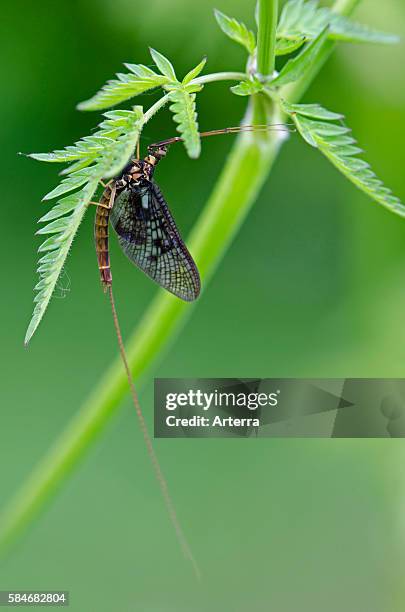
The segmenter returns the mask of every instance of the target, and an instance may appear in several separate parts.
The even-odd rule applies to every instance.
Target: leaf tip
[[[215,8],[214,9],[214,16],[217,23],[221,30],[225,27],[225,23],[230,19],[223,12]]]
[[[200,155],[201,149],[200,147],[193,149],[189,151],[188,152],[190,159],[198,159]]]
[[[88,105],[88,101],[81,101],[83,102],[79,102],[76,106],[76,110],[80,111],[84,111],[89,110]]]
[[[24,349],[27,349],[31,339],[35,331],[37,326],[33,329],[32,326],[32,320],[28,327],[25,335],[23,345]]]

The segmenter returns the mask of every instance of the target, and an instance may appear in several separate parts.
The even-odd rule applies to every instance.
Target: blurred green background
[[[404,523],[403,443],[399,440],[156,440],[156,446],[188,537],[204,571],[204,581],[197,585],[187,562],[181,556],[145,451],[129,400],[35,526],[0,565],[0,589],[69,589],[72,611],[144,611],[148,612],[259,611],[399,612],[404,609],[403,567]],[[148,45],[168,55],[182,75],[207,54],[209,71],[243,68],[244,52],[225,38],[213,21],[214,6],[253,25],[253,0],[148,0],[69,0],[32,2],[17,0],[3,4],[0,36],[2,72],[2,245],[3,253],[0,482],[0,503],[2,507],[79,407],[117,352],[108,303],[100,288],[92,236],[93,210],[86,217],[69,258],[63,283],[72,282],[66,299],[54,299],[28,351],[21,346],[31,312],[39,238],[33,236],[38,218],[47,208],[41,197],[57,183],[57,168],[17,157],[16,152],[47,151],[67,145],[89,132],[98,121],[97,114],[78,114],[74,104],[87,98],[127,61],[149,63]],[[405,367],[405,221],[381,208],[352,187],[318,154],[294,135],[286,145],[258,201],[182,333],[152,373],[140,397],[151,424],[153,377],[404,377]],[[344,114],[377,173],[400,197],[405,198],[404,161],[405,117],[404,44],[394,47],[342,45],[305,97]],[[224,137],[205,141],[200,161],[189,161],[181,147],[174,147],[157,177],[184,234],[190,229],[213,186],[233,138]],[[112,253],[116,297],[125,335],[136,325],[157,288],[131,265],[113,244]],[[238,124],[246,101],[229,93],[228,84],[212,84],[199,97],[200,127],[212,129]],[[405,6],[402,0],[364,0],[355,16],[379,28],[402,34],[405,29]],[[171,136],[176,132],[166,109],[147,128],[143,144]],[[146,107],[153,103],[158,93],[139,98]]]

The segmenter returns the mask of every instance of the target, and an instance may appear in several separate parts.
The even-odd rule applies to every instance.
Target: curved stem
[[[246,78],[246,73],[240,72],[220,72],[201,76],[196,78],[191,81],[192,84],[203,84],[211,82],[219,81],[234,80],[238,81],[242,80]]]
[[[103,375],[87,400],[48,452],[34,469],[13,500],[8,505],[0,518],[0,550],[4,550],[33,519],[49,498],[54,495],[66,477],[72,472],[91,445],[100,435],[128,391],[127,381],[120,360],[116,359]],[[277,156],[282,140],[281,134],[271,133],[265,141],[248,133],[239,135],[211,196],[193,230],[190,241],[190,249],[198,263],[206,283],[215,270],[251,207]],[[193,310],[193,306],[185,303],[160,290],[128,341],[128,358],[134,378],[138,379],[146,373],[169,346],[185,323]],[[199,83],[218,80],[233,79],[238,80],[243,77],[244,73],[218,73],[195,79]],[[314,75],[313,70],[289,92],[289,99],[295,99],[309,84]],[[336,6],[341,14],[349,14],[360,0],[338,0]],[[318,70],[333,45],[328,40],[316,63]],[[167,101],[165,96],[146,112],[148,119]]]
[[[154,104],[144,113],[143,120],[143,124],[146,124],[165,104],[169,102],[169,94],[166,94],[161,98]]]
[[[191,81],[190,84],[203,84],[213,82],[233,80],[239,81],[246,78],[246,74],[241,72],[220,72],[205,75],[196,78]],[[146,124],[165,104],[169,102],[170,98],[168,93],[161,98],[146,111],[143,118],[143,123]]]

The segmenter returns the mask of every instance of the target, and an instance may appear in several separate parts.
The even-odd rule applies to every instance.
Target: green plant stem
[[[259,78],[265,78],[271,76],[275,69],[276,30],[278,17],[278,0],[258,0],[257,11],[258,30],[257,45],[257,71]],[[252,123],[255,125],[262,125],[267,123],[271,120],[272,104],[264,95],[259,93],[253,96],[253,104]]]
[[[191,83],[196,84],[203,84],[211,82],[221,81],[232,80],[240,81],[246,78],[246,73],[240,72],[220,72],[218,73],[214,73],[206,75],[203,75],[192,80]]]
[[[125,374],[121,363],[117,358],[109,369],[105,372],[87,400],[48,452],[39,463],[0,517],[0,549],[3,553],[57,490],[105,428],[128,390]],[[209,200],[193,230],[189,244],[201,270],[205,285],[217,267],[253,203],[274,162],[281,144],[281,135],[272,133],[266,142],[250,134],[239,135]],[[183,302],[160,290],[127,343],[129,361],[134,378],[139,381],[168,347],[192,312],[193,306]],[[322,51],[314,64],[310,74],[287,92],[294,100],[303,93],[325,60],[325,55]],[[336,7],[341,14],[350,14],[360,0],[338,0]],[[324,47],[330,52],[331,47],[328,41]],[[223,80],[210,75],[206,75],[213,80]],[[164,104],[163,98],[155,104]],[[217,73],[235,75],[240,73]]]
[[[257,50],[257,69],[259,74],[263,77],[267,77],[273,74],[275,67],[276,30],[278,18],[278,0],[258,0],[258,27]]]

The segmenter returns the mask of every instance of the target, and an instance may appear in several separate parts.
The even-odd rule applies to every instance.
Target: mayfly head
[[[158,143],[155,145],[150,145],[148,148],[148,155],[146,159],[149,157],[152,157],[156,159],[155,164],[163,158],[165,157],[168,151],[169,145],[162,142],[163,143]],[[173,140],[175,139],[171,139],[169,140]]]

